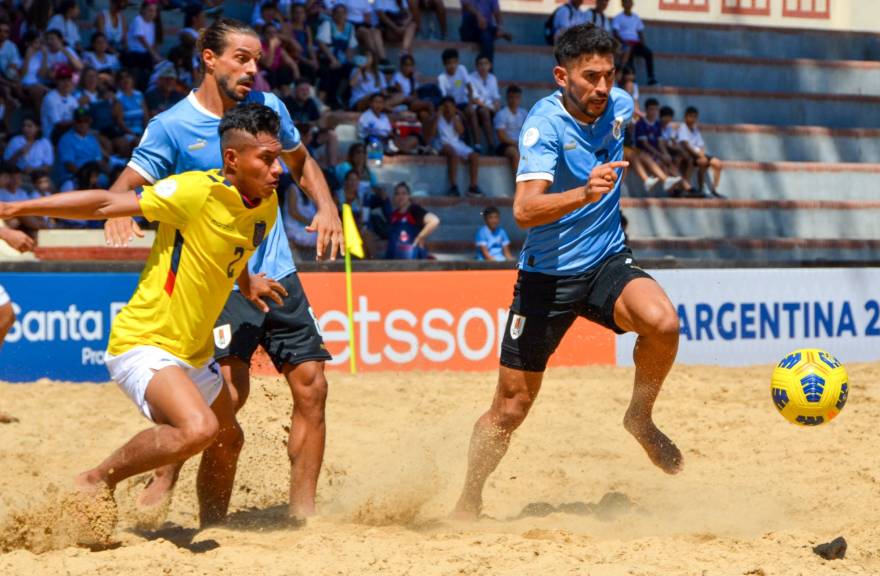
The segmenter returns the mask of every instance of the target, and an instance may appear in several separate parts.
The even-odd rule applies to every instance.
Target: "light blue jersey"
[[[583,186],[587,183],[591,172],[597,165],[624,159],[623,136],[633,114],[633,100],[624,90],[613,88],[604,114],[595,122],[589,125],[579,122],[563,107],[561,90],[542,99],[532,107],[520,133],[519,148],[521,158],[517,173],[517,181],[544,180],[553,182],[546,193],[557,193]],[[575,275],[591,269],[608,257],[625,250],[619,207],[621,177],[613,190],[598,201],[573,211],[554,222],[530,228],[519,259],[519,266],[522,270],[553,275]],[[617,174],[622,177],[622,169]]]
[[[476,256],[476,260],[485,260],[482,250],[480,250],[481,245],[486,248],[492,261],[502,261],[505,259],[503,247],[510,245],[510,240],[506,231],[499,226],[494,232],[489,229],[488,225],[484,225],[477,231],[475,242],[477,247]]]
[[[188,96],[169,109],[154,117],[149,123],[128,165],[151,183],[172,175],[194,170],[208,170],[222,168],[222,156],[218,129],[221,118],[204,108],[195,97],[195,92],[191,92]],[[277,223],[249,260],[249,269],[252,274],[265,273],[270,279],[279,280],[295,271],[295,267],[283,226],[279,207]],[[263,104],[273,109],[281,118],[280,140],[284,151],[294,150],[301,145],[300,135],[283,104],[274,94],[251,91],[245,101]]]

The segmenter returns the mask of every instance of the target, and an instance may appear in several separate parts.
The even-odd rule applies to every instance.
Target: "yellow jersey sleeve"
[[[211,184],[205,172],[190,172],[178,175],[174,175],[159,181],[150,186],[143,186],[136,190],[143,214],[148,220],[167,224],[179,229],[185,229],[192,218],[199,214],[211,191]]]

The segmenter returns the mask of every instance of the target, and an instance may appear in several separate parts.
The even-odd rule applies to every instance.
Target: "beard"
[[[247,76],[244,76],[237,81],[233,82],[229,76],[217,77],[217,84],[223,94],[228,98],[236,102],[242,102],[247,96],[247,94],[241,95],[236,92],[236,87],[246,81],[252,82],[251,78]]]
[[[588,106],[590,100],[588,100],[587,104],[582,103],[575,95],[570,86],[568,86],[564,91],[564,97],[568,100],[569,104],[586,117],[590,119],[591,122],[602,116],[606,109],[608,100],[606,99],[605,104],[602,109],[602,110],[597,113],[591,112]]]

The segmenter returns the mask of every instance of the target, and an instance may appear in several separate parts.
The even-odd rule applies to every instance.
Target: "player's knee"
[[[242,450],[245,440],[243,431],[237,421],[232,423],[221,429],[216,437],[215,442],[226,451],[231,452],[238,453]]]
[[[533,401],[527,392],[524,391],[505,398],[496,404],[494,419],[495,424],[503,430],[510,432],[519,427],[527,416]]]
[[[328,385],[322,369],[317,369],[304,380],[304,381],[297,383],[297,392],[294,399],[296,409],[304,419],[312,424],[319,424],[323,423],[325,415],[325,407],[328,390]]]
[[[216,439],[219,433],[220,429],[219,423],[215,415],[211,412],[205,412],[207,413],[195,415],[184,425],[180,429],[180,433],[181,451],[185,453],[194,454],[201,452],[212,444]]]
[[[672,341],[677,341],[679,336],[680,328],[680,322],[676,311],[671,305],[657,304],[652,306],[643,313],[643,323],[645,327],[645,331],[650,335]]]

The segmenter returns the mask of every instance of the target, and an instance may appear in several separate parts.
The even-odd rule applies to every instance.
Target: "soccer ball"
[[[831,353],[817,349],[799,349],[785,356],[774,370],[771,383],[771,395],[773,402],[781,414],[792,423],[805,426],[817,426],[830,421],[838,415],[846,403],[848,395],[848,378],[845,368]]]

